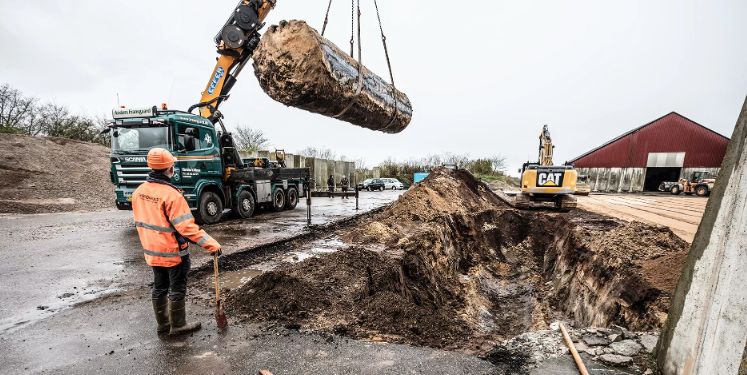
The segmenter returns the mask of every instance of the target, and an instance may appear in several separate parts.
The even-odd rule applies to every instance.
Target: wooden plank
[[[322,36],[304,22],[295,20],[288,22],[282,20],[278,26],[271,26],[263,36],[259,45],[253,55],[255,74],[263,90],[273,99],[283,104],[344,121],[366,128],[387,133],[399,133],[407,127],[412,117],[412,107],[407,95],[397,90],[380,77],[363,67],[361,92],[350,108],[358,86],[358,62]],[[398,111],[395,112],[395,94]]]

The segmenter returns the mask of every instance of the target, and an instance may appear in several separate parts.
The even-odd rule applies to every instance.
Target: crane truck
[[[521,176],[521,191],[515,195],[514,205],[518,208],[529,208],[532,202],[554,202],[556,207],[561,211],[569,211],[577,206],[577,199],[572,195],[576,192],[577,172],[573,166],[565,165],[553,165],[553,154],[554,148],[548,126],[545,124],[540,135],[539,156],[538,162],[525,162],[519,172]]]
[[[278,152],[273,163],[267,158],[242,158],[235,146],[231,133],[227,132],[222,120],[223,116],[217,107],[229,97],[230,91],[237,81],[238,75],[250,59],[260,40],[259,30],[266,25],[263,21],[275,4],[275,0],[241,0],[214,39],[219,56],[216,65],[200,101],[186,111],[170,110],[166,105],[141,108],[114,108],[108,127],[111,137],[111,180],[116,186],[116,207],[124,210],[131,209],[132,193],[146,178],[150,170],[147,166],[146,157],[149,150],[158,147],[169,149],[178,160],[175,164],[172,182],[182,190],[196,220],[202,224],[216,223],[221,219],[225,207],[231,208],[234,213],[243,218],[251,217],[257,205],[264,204],[277,211],[296,208],[299,198],[306,197],[309,205],[310,170],[306,168],[285,168],[284,152]],[[196,108],[200,114],[192,113]]]

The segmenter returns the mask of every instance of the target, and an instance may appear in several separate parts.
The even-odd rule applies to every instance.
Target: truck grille
[[[130,185],[139,185],[144,183],[151,169],[145,163],[139,164],[133,164],[124,165],[120,164],[115,164],[116,173],[116,177],[119,184]]]

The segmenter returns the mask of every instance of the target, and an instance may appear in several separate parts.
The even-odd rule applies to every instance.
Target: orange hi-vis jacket
[[[150,266],[171,267],[181,263],[181,257],[189,253],[189,242],[195,243],[211,252],[217,252],[220,248],[220,244],[196,224],[186,201],[179,191],[170,185],[152,182],[145,182],[133,192],[132,206],[134,215],[134,219],[144,251],[146,261]]]

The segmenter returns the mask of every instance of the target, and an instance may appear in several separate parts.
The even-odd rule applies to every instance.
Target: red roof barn
[[[729,139],[675,112],[672,112],[662,117],[628,132],[568,162],[578,168],[646,168],[645,177],[646,190],[654,190],[662,181],[675,180],[682,174],[684,168],[719,168],[725,155]]]

